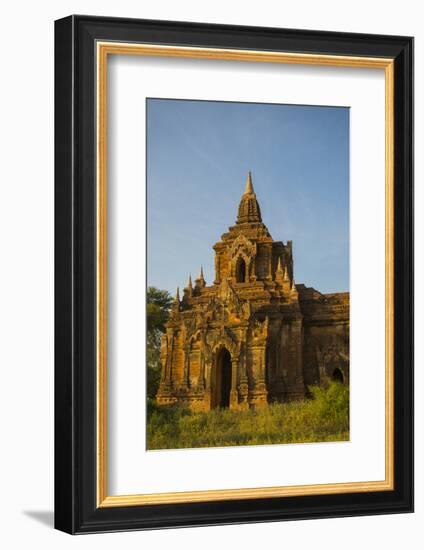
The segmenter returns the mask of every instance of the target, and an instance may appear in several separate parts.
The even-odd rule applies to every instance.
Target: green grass
[[[331,383],[328,388],[310,387],[311,399],[280,404],[272,404],[264,408],[255,410],[235,411],[227,409],[216,409],[206,413],[193,413],[181,407],[160,407],[152,400],[148,399],[147,448],[151,450],[158,449],[167,449],[277,444],[338,441],[349,440],[349,388],[338,383]]]

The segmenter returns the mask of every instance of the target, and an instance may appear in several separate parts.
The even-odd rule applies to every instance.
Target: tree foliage
[[[148,287],[147,294],[147,325],[148,333],[152,334],[156,331],[164,332],[165,328],[164,326],[168,318],[173,299],[167,290],[160,290],[154,287]]]
[[[161,337],[165,330],[165,324],[168,318],[170,309],[172,304],[172,298],[168,291],[164,290],[160,290],[155,287],[148,287],[147,294],[147,395],[151,398],[155,397],[159,385],[161,368],[160,359],[160,353]]]

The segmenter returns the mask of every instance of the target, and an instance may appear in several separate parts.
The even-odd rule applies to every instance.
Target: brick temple
[[[208,287],[201,270],[193,285],[191,277],[181,299],[178,290],[174,301],[161,346],[161,380],[156,401],[163,406],[178,403],[196,410],[209,410],[216,407],[227,407],[235,409],[264,406],[271,402],[305,398],[308,385],[327,383],[331,378],[347,384],[349,379],[349,292],[323,294],[313,288],[295,283],[292,248],[292,241],[274,241],[262,219],[260,208],[249,172],[245,191],[241,198],[236,221],[213,247],[215,254],[215,281]]]

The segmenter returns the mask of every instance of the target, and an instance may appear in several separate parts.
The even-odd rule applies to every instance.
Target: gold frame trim
[[[96,45],[97,61],[97,256],[97,335],[96,348],[97,370],[97,507],[110,507],[263,498],[384,491],[394,490],[394,136],[394,59],[381,58],[323,55],[245,50],[189,47],[98,41]],[[134,55],[257,62],[380,69],[385,70],[385,187],[385,224],[386,312],[386,366],[385,389],[386,401],[385,422],[385,480],[375,481],[272,487],[163,493],[108,496],[107,491],[107,61],[109,55]]]

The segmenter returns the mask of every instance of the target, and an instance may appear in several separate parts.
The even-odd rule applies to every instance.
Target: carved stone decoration
[[[161,364],[162,367],[161,372],[161,383],[162,383],[166,380],[167,376],[167,372],[168,352],[168,338],[166,334],[163,334],[161,338],[161,352],[160,350]]]
[[[268,333],[268,323],[269,325],[268,317],[266,317],[265,320],[261,321],[255,318],[252,321],[252,326],[251,330],[252,334],[252,345],[257,345],[261,346],[266,344]]]
[[[233,315],[241,319],[244,313],[243,303],[238,296],[231,283],[228,279],[224,279],[221,284],[218,290],[218,295],[222,305],[227,311],[229,315]]]
[[[257,250],[256,248],[256,244],[251,241],[242,234],[240,234],[234,241],[230,249],[230,253],[231,263],[230,272],[232,280],[237,281],[237,269],[238,263],[241,259],[244,261],[246,270],[245,277],[243,282],[249,282],[256,279],[254,271],[254,264]]]
[[[239,254],[243,254],[247,258],[253,258],[256,254],[256,244],[247,238],[244,234],[240,234],[233,242],[230,249],[230,254],[232,259],[236,258]]]
[[[202,269],[193,287],[190,276],[181,301],[177,292],[161,344],[161,360],[162,370],[157,402],[164,405],[179,403],[194,410],[208,411],[213,407],[227,406],[236,409],[265,406],[270,402],[304,398],[307,385],[316,380],[325,385],[331,378],[347,384],[349,380],[349,293],[337,293],[324,295],[316,290],[294,282],[292,243],[273,240],[263,220],[250,174],[241,200],[236,221],[214,246],[215,256],[215,277],[212,286],[207,286]],[[243,269],[238,273],[238,263],[244,261]]]

